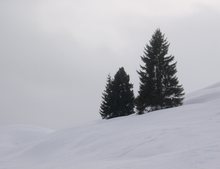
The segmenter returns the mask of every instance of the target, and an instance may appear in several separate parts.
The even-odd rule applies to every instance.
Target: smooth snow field
[[[184,105],[180,107],[157,111],[138,116],[134,115],[107,120],[100,120],[81,126],[57,131],[31,126],[8,126],[0,128],[0,169],[220,169],[220,83],[219,83],[186,96]]]

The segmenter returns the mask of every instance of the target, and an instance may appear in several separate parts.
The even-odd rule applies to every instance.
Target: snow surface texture
[[[139,116],[135,115],[107,120],[100,120],[87,125],[62,130],[54,132],[46,129],[33,127],[19,126],[5,127],[0,129],[0,169],[220,169],[220,83],[188,95],[183,106],[175,108],[158,111]]]

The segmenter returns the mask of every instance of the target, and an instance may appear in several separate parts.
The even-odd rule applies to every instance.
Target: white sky
[[[0,125],[15,124],[20,123],[37,125],[54,128],[61,128],[100,118],[98,112],[101,99],[101,94],[104,89],[108,72],[114,74],[120,66],[124,66],[126,71],[130,74],[132,83],[134,83],[134,90],[138,91],[138,76],[136,72],[139,68],[140,60],[144,46],[148,41],[156,28],[160,28],[166,35],[171,44],[170,53],[174,55],[177,62],[178,76],[187,93],[204,87],[210,84],[220,81],[219,51],[220,43],[220,1],[214,0],[116,0],[40,0],[33,1],[25,0],[0,0],[0,7],[0,113]]]

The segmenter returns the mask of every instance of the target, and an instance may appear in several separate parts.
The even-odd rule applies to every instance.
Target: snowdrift
[[[188,95],[183,106],[175,108],[152,112],[139,116],[135,115],[107,120],[100,120],[86,125],[54,132],[46,129],[37,129],[23,126],[19,131],[13,130],[9,127],[2,128],[0,131],[0,168],[3,169],[149,169],[219,169],[220,161],[220,83],[214,85]]]

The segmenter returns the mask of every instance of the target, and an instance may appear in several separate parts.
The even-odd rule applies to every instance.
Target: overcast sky
[[[106,79],[108,72],[113,76],[120,66],[124,66],[126,70],[130,75],[136,93],[139,84],[137,72],[141,63],[141,56],[145,45],[150,39],[156,28],[160,28],[170,43],[170,54],[174,54],[177,66],[179,81],[184,86],[186,93],[199,89],[220,81],[220,50],[220,0],[214,0],[32,0],[0,0],[0,125],[17,124],[30,124],[53,128],[62,128],[71,126],[100,118],[98,112],[101,100],[101,94],[105,87]]]

